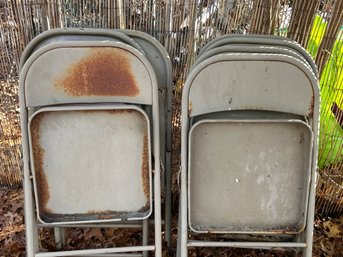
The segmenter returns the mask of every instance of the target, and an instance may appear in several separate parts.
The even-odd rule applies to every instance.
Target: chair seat
[[[33,160],[32,165],[38,217],[42,223],[66,223],[115,221],[125,219],[145,219],[151,212],[151,177],[149,120],[143,110],[133,106],[98,106],[58,107],[44,108],[33,114],[30,120],[29,127]]]
[[[305,123],[299,120],[201,120],[191,127],[189,139],[189,170],[188,191],[190,204],[189,211],[189,222],[191,230],[201,233],[257,233],[272,234],[297,233],[304,229],[306,222],[307,200],[311,170],[312,142],[312,132],[310,127]]]

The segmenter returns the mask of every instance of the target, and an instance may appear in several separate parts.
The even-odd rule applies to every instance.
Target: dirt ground
[[[23,202],[23,190],[12,190],[0,189],[0,256],[13,257],[25,256],[25,234]],[[66,240],[67,244],[66,249],[70,250],[77,249],[86,249],[89,247],[97,248],[102,247],[111,247],[129,245],[140,245],[142,236],[140,231],[134,230],[109,228],[109,229],[88,228],[86,229],[68,229],[66,233]],[[325,257],[330,256],[335,257],[339,257],[343,256],[343,216],[335,218],[317,216],[314,224],[315,228],[313,254],[314,257]],[[286,251],[279,249],[271,251],[216,248],[199,248],[190,250],[188,255],[194,257],[196,256],[213,257],[217,256],[226,257],[247,256],[252,257],[265,256],[269,257],[294,256],[294,252]],[[55,245],[51,229],[41,229],[40,236],[41,246],[43,250],[54,250]],[[177,236],[176,221],[174,221],[173,234],[173,241],[174,247],[169,250],[164,250],[163,257],[175,256],[176,236]]]

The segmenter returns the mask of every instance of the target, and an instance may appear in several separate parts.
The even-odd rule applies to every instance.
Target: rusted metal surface
[[[144,136],[143,142],[142,161],[142,178],[144,194],[146,195],[147,199],[148,200],[150,199],[150,195],[149,178],[149,159],[150,161],[149,154],[148,136],[146,133]],[[147,200],[147,204],[149,204],[149,203]]]
[[[58,222],[93,221],[138,219],[145,218],[151,210],[151,172],[149,123],[147,118],[138,108],[124,109],[79,109],[75,110],[62,106],[58,111],[41,111],[33,115],[30,122],[31,148],[33,155],[33,163],[34,179],[38,204],[38,216],[42,222],[49,223]]]
[[[125,109],[121,110],[101,110],[102,113],[106,113],[114,115],[126,114],[130,114],[134,112],[134,110],[128,109]],[[98,110],[83,110],[78,112],[82,113],[96,113],[100,111]]]
[[[129,102],[140,104],[152,104],[152,95],[154,75],[149,64],[142,54],[131,48],[121,44],[109,43],[100,45],[90,42],[80,42],[76,45],[71,42],[70,44],[54,44],[46,46],[42,51],[35,53],[37,56],[31,60],[23,71],[23,77],[25,81],[25,87],[30,89],[25,92],[26,103],[28,107],[35,107],[70,103],[92,103],[96,102],[101,103],[116,102],[120,103]]]
[[[254,231],[254,233],[260,233],[264,234],[267,231],[272,234],[283,235],[290,235],[297,234],[299,230],[300,229],[298,228],[303,226],[303,224],[299,224],[296,226],[263,226],[259,227],[253,226],[226,226],[228,227],[226,228],[232,232],[238,231],[236,232],[247,231]],[[218,232],[218,227],[208,226],[199,225],[195,224],[192,224],[191,227],[192,227],[196,230],[201,231],[206,231],[206,233],[211,234],[217,234]]]
[[[49,185],[45,175],[43,166],[44,164],[44,150],[41,146],[40,139],[40,127],[41,121],[45,113],[39,113],[35,118],[31,124],[31,129],[30,127],[31,134],[32,146],[34,162],[34,170],[37,182],[36,185],[37,187],[38,199],[43,216],[51,212],[51,210],[47,208],[47,204],[50,198]]]
[[[89,50],[89,54],[70,67],[62,77],[55,81],[55,88],[64,90],[68,94],[75,97],[80,96],[135,96],[139,94],[139,89],[135,79],[134,72],[131,67],[131,63],[127,51],[116,48],[97,47]]]
[[[51,211],[44,213],[40,213],[40,218],[46,222],[47,223],[71,221],[83,221],[106,220],[110,220],[115,218],[116,219],[126,220],[130,218],[140,218],[140,214],[148,212],[150,207],[147,205],[138,210],[136,213],[133,213],[121,211],[122,212],[109,210],[107,211],[101,211],[93,210],[86,213],[64,214],[52,213]]]

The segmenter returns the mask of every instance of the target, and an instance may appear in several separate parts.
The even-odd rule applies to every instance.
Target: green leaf
[[[325,66],[320,79],[321,95],[321,107],[319,153],[319,167],[322,168],[341,161],[343,160],[343,130],[331,109],[334,103],[343,111],[343,41],[340,39],[335,41],[331,56]]]
[[[313,58],[316,56],[319,46],[322,40],[327,27],[327,22],[318,15],[316,15],[314,21],[310,34],[310,36],[307,47],[307,51],[310,53]]]

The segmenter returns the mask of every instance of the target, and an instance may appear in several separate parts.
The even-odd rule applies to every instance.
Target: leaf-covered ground
[[[22,190],[12,190],[0,189],[0,256],[25,256],[25,234],[23,202],[23,194]],[[128,230],[109,228],[110,229],[87,228],[85,229],[68,229],[66,233],[66,240],[67,244],[66,249],[86,249],[89,247],[97,248],[102,247],[110,247],[130,245],[139,245],[141,242],[141,232],[137,230]],[[315,223],[314,245],[313,254],[314,257],[325,257],[330,256],[335,257],[339,257],[343,256],[343,215],[339,218],[317,217]],[[234,249],[216,248],[199,248],[189,250],[189,256],[220,257],[228,257],[247,256],[252,257],[265,256],[270,257],[293,256],[294,253],[278,249],[271,251]],[[46,250],[53,250],[55,246],[52,231],[49,229],[42,229],[40,233],[41,247]],[[174,256],[175,252],[175,247],[169,251],[164,250],[164,257]],[[175,242],[177,229],[174,226],[173,231],[174,246]]]

